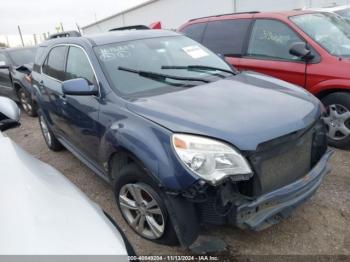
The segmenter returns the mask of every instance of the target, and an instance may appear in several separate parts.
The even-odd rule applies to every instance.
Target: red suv
[[[204,45],[215,52],[224,55],[227,61],[240,70],[252,70],[273,76],[303,87],[321,99],[327,109],[325,120],[327,126],[330,145],[341,148],[350,147],[350,24],[335,14],[311,11],[289,11],[285,12],[261,13],[257,12],[241,13],[213,16],[191,20],[184,25],[180,27],[179,31]]]

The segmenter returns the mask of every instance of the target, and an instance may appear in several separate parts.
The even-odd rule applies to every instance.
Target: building
[[[137,6],[82,27],[83,33],[86,34],[105,32],[113,28],[141,24],[148,25],[157,21],[161,21],[163,28],[170,29],[175,29],[188,20],[194,18],[219,14],[252,11],[266,11],[287,10],[299,8],[311,8],[350,4],[350,0],[282,0],[278,1],[274,0],[202,0],[149,0]]]

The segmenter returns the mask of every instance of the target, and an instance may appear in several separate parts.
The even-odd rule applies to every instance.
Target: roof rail
[[[130,30],[147,30],[151,29],[147,26],[143,25],[132,25],[134,26],[129,26],[114,28],[113,28],[108,31],[115,31]]]
[[[222,14],[209,16],[201,17],[189,20],[190,22],[193,21],[200,19],[215,17],[219,17],[229,15],[233,15],[248,14],[252,14],[261,13],[258,11],[251,11],[247,12],[240,12],[232,13]]]

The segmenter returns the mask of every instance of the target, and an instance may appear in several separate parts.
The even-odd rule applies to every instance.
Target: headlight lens
[[[250,178],[252,174],[252,171],[248,163],[244,157],[233,148],[226,144],[215,140],[198,136],[179,134],[174,134],[172,137],[172,144],[178,156],[185,165],[203,179],[213,184],[216,184],[225,177],[231,176],[233,180],[246,180]]]

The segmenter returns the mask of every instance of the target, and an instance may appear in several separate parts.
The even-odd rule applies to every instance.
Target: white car
[[[65,177],[54,168],[38,160],[23,150],[1,131],[17,126],[19,119],[20,112],[17,106],[13,101],[0,96],[0,232],[0,255],[97,255],[96,261],[100,261],[99,255],[107,256],[116,261],[115,256],[119,256],[117,261],[128,261],[128,255],[134,255],[132,248],[122,233],[116,227],[114,221],[109,219],[99,206],[90,201],[84,194]]]

